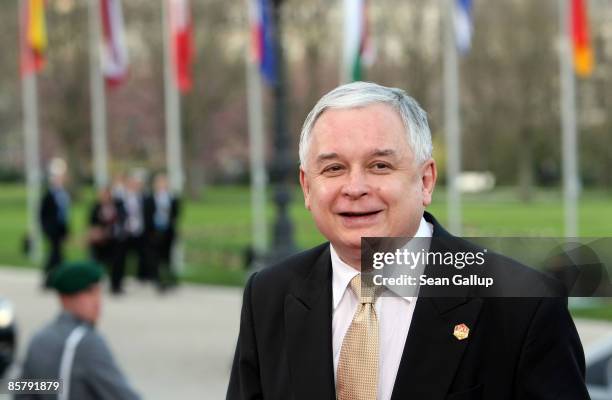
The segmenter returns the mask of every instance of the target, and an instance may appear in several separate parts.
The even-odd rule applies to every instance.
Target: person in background
[[[113,198],[122,202],[124,202],[126,189],[125,190],[126,182],[126,177],[124,173],[121,173],[114,176],[111,186],[111,190]]]
[[[176,284],[176,275],[172,269],[171,255],[173,246],[176,238],[176,227],[179,214],[180,201],[169,189],[167,176],[161,172],[155,176],[153,184],[153,192],[147,199],[145,203],[145,234],[150,253],[151,267],[154,276],[158,282],[161,289],[163,289],[170,285]]]
[[[64,263],[51,274],[50,284],[58,293],[62,309],[58,317],[35,334],[29,344],[21,375],[21,379],[62,379],[64,398],[78,400],[100,399],[105,400],[131,400],[140,398],[131,386],[117,365],[105,340],[95,327],[101,313],[102,299],[100,282],[103,277],[103,270],[97,263],[86,261]],[[15,400],[39,399],[46,397],[42,395],[24,395],[15,395]]]
[[[98,194],[98,199],[94,204],[90,213],[89,222],[88,242],[92,257],[97,261],[105,265],[109,268],[111,277],[111,291],[114,295],[123,293],[122,283],[124,276],[125,264],[121,256],[120,247],[124,239],[125,234],[124,227],[126,214],[123,204],[120,200],[113,198],[111,189],[108,186],[100,190]]]
[[[125,226],[126,237],[124,243],[122,254],[124,262],[129,258],[131,254],[135,253],[137,257],[137,279],[142,282],[153,279],[150,269],[150,261],[147,252],[147,248],[144,235],[144,210],[145,196],[143,192],[144,178],[142,171],[135,171],[127,178],[123,201],[126,213]]]
[[[40,204],[39,217],[42,232],[48,244],[48,252],[44,266],[44,286],[48,288],[48,277],[52,269],[58,266],[63,260],[63,247],[69,233],[69,220],[70,198],[69,194],[65,188],[66,178],[66,165],[64,161],[60,159],[55,159],[50,163],[49,170],[49,184]]]

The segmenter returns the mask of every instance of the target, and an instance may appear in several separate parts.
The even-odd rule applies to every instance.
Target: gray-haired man
[[[465,286],[451,298],[364,295],[360,282],[362,237],[426,237],[447,242],[456,251],[462,251],[467,243],[448,234],[425,209],[431,202],[437,176],[426,113],[404,91],[371,83],[358,82],[338,87],[319,100],[304,123],[300,143],[300,180],[306,205],[320,231],[329,242],[292,257],[252,276],[245,288],[239,336],[227,396],[231,400],[298,400],[503,399],[589,399],[584,384],[584,357],[577,334],[563,298],[484,298]],[[501,264],[533,282],[546,280],[541,275],[506,260]]]

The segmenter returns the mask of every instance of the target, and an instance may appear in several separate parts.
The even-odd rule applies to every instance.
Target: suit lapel
[[[451,303],[439,302],[433,298],[419,298],[415,310],[394,386],[392,400],[409,399],[420,399],[443,400],[446,396],[464,351],[471,339],[459,340],[453,336],[454,326],[463,323],[470,328],[474,327],[481,305],[481,300],[475,299],[466,302],[447,311],[439,312],[448,307]]]
[[[299,281],[285,299],[285,316],[289,367],[293,394],[296,400],[327,399],[334,399],[335,395],[333,367],[331,325],[332,317],[331,260],[328,246],[319,257],[307,277]]]
[[[482,299],[469,297],[469,287],[465,286],[461,287],[455,286],[443,292],[446,297],[439,297],[435,288],[427,287],[420,291],[399,367],[391,400],[427,398],[433,400],[442,400],[446,397],[465,349],[469,345],[470,337],[460,341],[453,335],[456,325],[464,324],[471,329],[475,327],[482,304]],[[426,220],[434,225],[434,230],[431,251],[453,250],[458,241],[443,229],[430,214],[425,213]],[[444,274],[444,267],[427,265],[425,272],[429,277]]]

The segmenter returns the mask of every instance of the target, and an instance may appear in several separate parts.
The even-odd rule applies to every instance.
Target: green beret
[[[74,294],[87,289],[102,279],[104,271],[100,265],[93,261],[78,261],[74,262],[67,262],[62,264],[51,273],[50,281],[51,287],[55,289],[62,294]]]

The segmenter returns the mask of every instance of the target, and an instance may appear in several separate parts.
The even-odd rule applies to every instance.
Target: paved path
[[[127,295],[118,298],[106,297],[99,328],[108,341],[118,362],[133,384],[145,399],[205,399],[216,400],[224,398],[238,329],[241,300],[241,289],[185,285],[161,297],[151,288],[133,283],[127,286]],[[19,332],[19,360],[23,358],[27,343],[33,332],[48,320],[56,315],[59,309],[58,301],[52,292],[44,292],[39,289],[39,275],[30,270],[0,268],[0,296],[10,299],[16,309]]]
[[[106,297],[103,313],[99,328],[107,339],[121,367],[145,399],[203,399],[218,400],[224,397],[238,329],[242,289],[185,285],[170,293],[160,296],[151,288],[133,283],[127,286],[127,294],[121,298]],[[27,343],[33,332],[57,313],[60,308],[53,293],[40,291],[38,274],[31,270],[8,268],[0,268],[0,296],[10,299],[16,308],[20,336],[19,359],[23,357]],[[577,326],[586,351],[595,343],[612,335],[612,323],[577,320]]]

